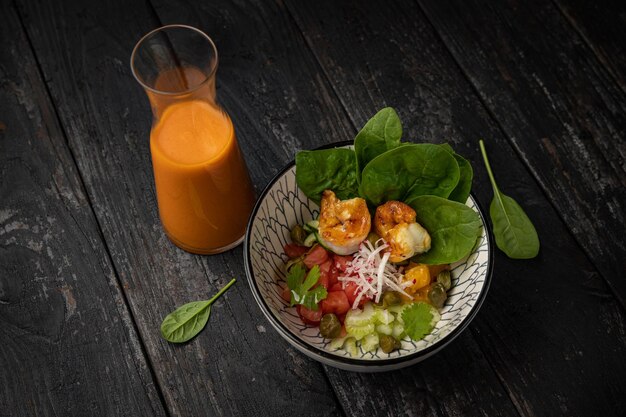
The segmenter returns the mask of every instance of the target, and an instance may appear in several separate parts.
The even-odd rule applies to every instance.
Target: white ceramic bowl
[[[346,370],[372,372],[397,369],[414,364],[432,355],[449,343],[464,330],[476,314],[486,295],[491,275],[493,260],[491,238],[486,221],[474,197],[470,196],[466,204],[478,213],[483,224],[480,237],[472,253],[465,259],[452,265],[452,287],[448,293],[448,298],[441,311],[441,319],[432,332],[423,339],[415,342],[407,338],[403,340],[401,349],[387,354],[380,349],[375,352],[359,352],[355,358],[344,350],[334,351],[329,347],[329,340],[321,337],[318,328],[303,324],[294,308],[290,307],[280,296],[285,284],[285,263],[287,259],[283,249],[284,245],[290,242],[290,230],[296,224],[301,224],[318,216],[319,206],[307,198],[297,187],[295,176],[295,166],[292,162],[276,176],[263,191],[256,204],[249,221],[244,243],[244,257],[246,274],[253,294],[262,312],[279,334],[297,349],[306,355],[325,364]],[[340,143],[328,147],[344,145]]]

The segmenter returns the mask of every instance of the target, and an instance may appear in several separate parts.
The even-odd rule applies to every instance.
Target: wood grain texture
[[[27,40],[14,8],[2,2],[0,11],[0,117],[0,416],[70,416],[103,415],[113,416],[166,415],[159,397],[92,213]]]
[[[626,43],[626,3],[617,0],[598,2],[592,2],[581,0],[555,0],[556,4],[570,23],[582,37],[588,46],[608,70],[623,90],[626,91],[626,54],[624,50]]]
[[[160,24],[146,4],[122,1],[87,3],[80,1],[50,2],[25,0],[19,2],[21,12],[73,151],[134,316],[171,414],[178,416],[215,415],[332,415],[340,414],[336,400],[320,365],[295,352],[270,327],[256,305],[245,280],[241,247],[220,256],[203,257],[191,255],[176,248],[165,237],[158,219],[150,160],[148,138],[151,117],[148,100],[130,73],[129,58],[134,44],[143,34]],[[269,28],[282,29],[286,17],[269,9],[263,13],[252,14],[242,9],[240,4],[211,4],[207,6],[213,13],[211,21],[233,40],[228,48],[218,38],[218,47],[228,52],[222,55],[218,81],[221,96],[233,115],[240,141],[257,187],[263,186],[293,155],[294,150],[306,140],[307,146],[317,138],[304,128],[318,122],[319,108],[333,108],[323,93],[325,87],[311,57],[299,55],[304,48],[287,40],[297,37],[286,34],[280,48],[272,49]],[[193,300],[209,298],[234,276],[239,281],[214,304],[207,328],[194,340],[181,346],[167,343],[158,335],[162,318],[177,306]],[[318,95],[308,94],[309,89],[322,92]]]
[[[514,1],[496,3],[477,1],[459,3],[442,2],[419,2],[488,109],[497,119],[505,134],[557,209],[576,238],[622,302],[626,307],[626,217],[626,93],[551,2],[533,1],[519,3]],[[615,238],[609,237],[606,231],[611,231]]]
[[[460,382],[448,373],[478,361],[493,369],[508,395],[506,400],[475,401],[480,405],[501,406],[510,400],[520,415],[619,415],[626,411],[624,399],[626,367],[621,359],[626,352],[624,311],[597,270],[588,260],[553,207],[481,103],[420,9],[412,3],[380,5],[356,1],[339,5],[329,1],[309,3],[287,1],[289,8],[355,124],[359,127],[382,106],[396,106],[404,123],[406,140],[434,142],[448,141],[473,163],[475,173],[474,190],[485,207],[491,199],[492,193],[478,150],[478,138],[488,138],[488,149],[496,176],[503,191],[515,197],[524,207],[539,231],[542,247],[540,255],[531,261],[512,261],[497,250],[494,278],[487,300],[470,328],[474,343],[459,340],[439,354],[414,368],[424,373],[426,383],[434,381],[443,370],[448,385]],[[353,398],[353,403],[373,406],[372,392],[382,395],[378,379],[361,377],[357,389],[338,373],[331,378],[340,398]],[[389,394],[397,406],[390,415],[403,413],[410,388],[402,384]],[[432,415],[465,415],[449,403],[449,398],[429,391],[438,403],[451,409],[430,408]],[[457,359],[456,366],[441,367],[434,362],[445,357]],[[460,375],[466,398],[473,398],[474,383],[466,383]],[[471,408],[475,414],[491,415],[510,411]],[[477,385],[494,388],[493,381]]]

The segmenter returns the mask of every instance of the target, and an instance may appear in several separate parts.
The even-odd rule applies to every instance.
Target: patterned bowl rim
[[[243,251],[245,273],[254,297],[262,312],[281,336],[304,352],[306,352],[325,363],[335,362],[360,368],[375,368],[380,365],[386,367],[407,362],[417,362],[430,356],[450,343],[466,328],[476,315],[485,300],[490,284],[492,276],[494,258],[493,253],[493,238],[491,230],[485,218],[483,209],[473,193],[470,193],[475,204],[488,237],[488,258],[486,275],[479,295],[473,307],[459,325],[449,333],[429,346],[417,352],[398,357],[372,360],[357,359],[334,355],[307,343],[293,335],[292,331],[276,317],[262,295],[254,277],[250,252],[251,236],[253,228],[253,224],[262,203],[272,187],[289,170],[296,164],[294,159],[277,173],[265,187],[256,202],[249,219],[245,236]],[[314,150],[327,149],[352,145],[354,141],[340,141],[321,146]]]

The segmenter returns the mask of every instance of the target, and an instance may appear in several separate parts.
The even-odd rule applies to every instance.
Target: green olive
[[[297,224],[291,229],[290,234],[291,238],[293,242],[299,245],[302,245],[304,241],[307,236],[307,234],[303,227],[301,225]]]
[[[401,295],[397,292],[393,291],[386,291],[383,295],[382,299],[383,305],[383,307],[387,308],[388,307],[398,305],[402,303],[402,299]]]
[[[435,283],[429,288],[428,293],[428,297],[433,306],[437,308],[441,308],[447,299],[447,295],[446,291],[444,287],[441,283]]]
[[[388,353],[392,352],[392,351],[400,348],[401,346],[400,342],[392,336],[386,335],[382,334],[384,335],[380,335],[379,340],[379,344],[384,353]]]
[[[330,313],[323,316],[319,325],[320,333],[323,337],[331,339],[339,336],[341,332],[341,324],[338,318],[335,314]]]
[[[436,282],[441,284],[447,292],[451,287],[451,278],[450,271],[448,270],[443,270],[437,275]]]

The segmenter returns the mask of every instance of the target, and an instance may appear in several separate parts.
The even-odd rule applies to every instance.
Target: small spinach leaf
[[[481,139],[479,143],[481,151],[494,193],[494,197],[490,205],[490,215],[493,225],[496,244],[508,257],[515,259],[527,259],[534,258],[538,253],[540,248],[540,244],[536,230],[534,226],[522,208],[514,199],[503,194],[499,189],[497,185],[488,160],[484,144]]]
[[[234,278],[213,297],[209,300],[192,302],[185,304],[166,316],[162,323],[160,328],[162,337],[170,342],[177,343],[182,343],[188,341],[199,333],[205,326],[209,318],[212,304],[217,299],[237,281]]]
[[[456,160],[458,164],[460,172],[460,176],[459,181],[455,188],[448,197],[448,199],[465,204],[470,194],[473,176],[473,170],[471,164],[464,158],[455,152],[449,144],[445,143],[439,145],[444,149],[451,153]]]
[[[299,187],[307,197],[319,204],[324,190],[333,190],[340,200],[356,197],[358,188],[357,179],[356,157],[353,150],[342,148],[310,151],[301,151],[296,154],[296,180]]]
[[[384,202],[391,200],[404,201],[420,195],[434,195],[447,198],[457,185],[460,176],[458,163],[449,152],[437,145],[431,144],[403,144],[403,145],[377,156],[363,169],[359,193],[371,206],[377,206]]]
[[[390,106],[381,110],[368,121],[357,135],[354,141],[354,147],[357,160],[358,178],[360,181],[360,174],[364,167],[373,159],[377,156],[400,145],[402,133],[402,127],[400,119],[395,110]]]
[[[479,234],[481,222],[477,213],[466,205],[435,196],[417,196],[405,202],[416,211],[417,221],[429,232],[431,239],[431,250],[414,258],[416,262],[428,264],[447,264],[455,262],[467,256],[473,248]]]

